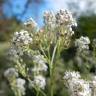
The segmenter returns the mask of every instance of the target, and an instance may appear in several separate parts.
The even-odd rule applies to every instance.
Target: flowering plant
[[[11,88],[16,96],[20,96],[27,95],[27,89],[34,90],[35,95],[38,96],[55,96],[58,85],[54,84],[58,83],[60,79],[60,82],[66,82],[66,84],[65,84],[68,88],[69,92],[71,95],[69,96],[95,96],[95,86],[95,79],[89,83],[88,81],[83,80],[78,72],[72,71],[74,72],[68,71],[66,71],[67,67],[66,68],[63,60],[63,56],[61,56],[61,55],[63,51],[69,49],[72,45],[76,46],[77,50],[76,58],[77,57],[84,56],[85,56],[86,51],[88,51],[90,42],[89,38],[81,36],[80,39],[76,39],[74,43],[74,41],[72,37],[74,36],[74,31],[72,30],[72,26],[77,26],[75,19],[73,18],[71,13],[67,10],[61,10],[56,13],[54,13],[50,11],[46,11],[44,14],[44,25],[42,28],[38,28],[38,27],[35,21],[31,18],[27,21],[24,23],[23,28],[24,29],[19,32],[15,32],[13,38],[10,49],[9,53],[10,59],[14,64],[13,66],[5,71],[4,75],[7,79]],[[90,85],[92,85],[92,88],[90,88]],[[62,72],[64,73],[65,71],[65,76]],[[64,76],[64,81],[63,78],[63,74]],[[60,68],[59,72],[58,68]],[[54,77],[58,76],[58,78]],[[81,55],[79,54],[82,53]]]

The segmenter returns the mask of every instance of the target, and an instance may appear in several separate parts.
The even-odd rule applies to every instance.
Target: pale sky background
[[[10,17],[14,16],[19,20],[24,21],[29,18],[31,17],[37,21],[37,22],[41,24],[42,22],[42,15],[45,9],[46,10],[51,10],[56,11],[60,9],[68,9],[72,11],[72,13],[76,13],[76,16],[80,16],[79,15],[88,13],[89,10],[92,10],[89,12],[93,12],[96,13],[96,0],[43,0],[43,3],[39,4],[36,3],[35,0],[33,0],[33,2],[28,5],[28,9],[26,10],[25,14],[21,15],[21,14],[24,10],[24,7],[27,1],[28,0],[5,0],[5,2],[3,6],[3,11],[5,15],[9,18],[12,18]],[[71,6],[73,5],[75,4],[75,6]],[[11,6],[11,7],[9,6],[10,4]],[[8,1],[10,2],[7,2]]]

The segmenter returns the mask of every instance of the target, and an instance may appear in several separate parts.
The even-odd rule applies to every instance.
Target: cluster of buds
[[[77,26],[76,21],[73,19],[72,14],[72,13],[67,10],[60,10],[56,15],[56,22],[60,27],[60,25],[69,26],[73,26],[71,25],[76,26]]]
[[[55,26],[55,16],[53,12],[51,11],[45,11],[44,14],[43,19],[44,17],[44,24],[50,27],[50,28],[54,28]]]
[[[75,20],[72,16],[72,13],[67,10],[62,10],[58,11],[55,15],[53,12],[47,11],[44,13],[44,21],[45,25],[53,25],[51,24],[55,25],[55,27],[63,25],[63,27],[66,26],[77,26],[77,24]]]

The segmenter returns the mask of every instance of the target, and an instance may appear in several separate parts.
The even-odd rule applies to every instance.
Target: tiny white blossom
[[[43,89],[44,89],[46,85],[46,81],[44,77],[42,75],[38,75],[34,77],[34,81],[32,81],[32,85],[33,87],[37,87]]]
[[[16,58],[18,55],[22,56],[23,55],[24,47],[26,46],[30,46],[28,45],[32,43],[32,38],[28,32],[29,31],[22,30],[19,32],[15,32],[14,35],[12,43],[12,48],[10,50],[11,54],[13,52],[12,56],[13,54]]]
[[[74,72],[76,71],[70,72],[72,71],[66,71],[64,77],[65,81],[66,80],[79,79],[81,77],[79,72]]]
[[[24,21],[24,25],[28,27],[33,28],[37,27],[37,23],[31,18],[29,18],[25,23]]]
[[[33,61],[35,64],[34,65],[34,69],[33,67],[32,71],[47,71],[47,67],[48,68],[46,64],[46,60],[43,55],[34,55],[33,57]]]
[[[17,60],[19,59],[18,51],[17,51],[16,47],[12,46],[9,50],[9,55],[11,60]],[[21,53],[20,53],[21,55],[23,54]],[[13,58],[14,58],[15,59],[13,59]]]
[[[74,32],[71,27],[72,26],[68,26],[64,29],[66,29],[64,33],[66,36],[66,37],[70,37],[75,34],[74,33]]]
[[[13,43],[18,46],[24,45],[28,45],[28,44],[32,43],[32,38],[29,34],[28,31],[22,30],[20,32],[16,32],[14,35],[13,39]]]
[[[15,78],[18,77],[18,73],[16,69],[14,68],[10,68],[8,69],[4,72],[4,76],[9,80],[13,78],[14,76]]]
[[[75,44],[75,45],[80,51],[84,49],[89,49],[89,46],[88,46],[90,43],[90,41],[88,37],[84,37],[82,36],[78,39],[76,39]]]
[[[25,89],[24,84],[25,86],[25,80],[23,79],[20,78],[16,79],[16,86],[22,95],[25,95]]]
[[[48,68],[46,64],[44,63],[36,65],[35,65],[33,69],[32,67],[32,71],[35,72],[36,72],[39,71],[37,72],[42,71],[47,71]]]
[[[91,91],[92,96],[96,96],[96,76],[93,76],[92,80],[90,82],[90,86],[92,93]]]

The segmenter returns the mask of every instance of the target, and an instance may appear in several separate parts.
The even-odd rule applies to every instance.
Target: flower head
[[[57,11],[56,18],[56,23],[59,25],[65,25],[70,26],[75,25],[76,26],[77,25],[75,20],[73,18],[71,12],[70,12],[67,10],[63,10],[61,9],[58,13]]]
[[[27,27],[32,28],[30,29],[35,28],[37,27],[37,23],[31,18],[29,18],[25,23],[24,21],[24,25]]]
[[[16,79],[16,86],[18,90],[19,90],[22,95],[25,95],[25,89],[24,84],[25,86],[25,80],[20,78]]]
[[[32,68],[32,71],[36,72],[36,71],[40,72],[38,71],[47,71],[47,67],[48,68],[46,64],[47,61],[46,60],[43,55],[35,55],[33,56],[34,68]]]
[[[88,45],[90,44],[90,41],[88,37],[85,37],[81,36],[80,38],[75,41],[75,45],[80,51],[84,49],[87,49],[88,51],[89,47]]]
[[[65,72],[64,80],[65,78],[66,82],[65,83],[68,88],[69,91],[71,96],[91,96],[91,91],[89,82],[82,79],[81,78],[80,74],[77,72],[72,71],[74,72],[72,72],[68,71],[70,72]]]
[[[14,68],[10,68],[8,69],[4,72],[4,76],[9,80],[13,78],[14,78],[18,77],[18,73],[16,69]]]
[[[32,43],[32,38],[29,34],[28,31],[22,30],[20,32],[16,32],[14,35],[13,42],[16,46],[22,46],[27,45],[31,43]]]
[[[74,72],[76,71],[70,72],[72,71],[66,71],[64,77],[65,81],[66,80],[79,79],[81,77],[79,73],[80,72]]]
[[[44,77],[42,75],[38,75],[34,77],[34,81],[32,81],[32,85],[33,87],[37,87],[43,89],[44,89],[46,85],[46,81]]]

